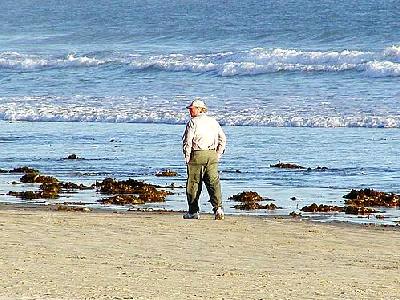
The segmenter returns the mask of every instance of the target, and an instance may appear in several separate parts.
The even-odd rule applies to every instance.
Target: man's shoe
[[[183,219],[200,219],[200,215],[197,211],[197,213],[194,213],[192,214],[188,212],[183,215]]]
[[[221,207],[219,207],[215,210],[214,214],[215,218],[215,220],[223,220],[224,218],[224,213]]]

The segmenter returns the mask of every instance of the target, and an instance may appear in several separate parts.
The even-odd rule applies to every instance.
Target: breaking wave
[[[79,97],[70,101],[58,98],[45,99],[38,97],[29,97],[20,100],[5,101],[0,98],[0,120],[7,121],[50,122],[94,122],[141,123],[183,124],[187,122],[188,116],[186,111],[169,103],[162,105],[157,105],[157,110],[152,109],[155,99],[141,99],[119,101],[118,99],[99,99],[87,97]],[[307,114],[293,111],[285,111],[269,113],[263,108],[219,110],[216,117],[223,125],[240,126],[294,127],[320,127],[324,128],[337,127],[391,128],[400,128],[400,114],[390,114],[372,115],[356,113],[351,114],[345,113],[332,115],[323,111],[313,111]]]
[[[34,70],[52,68],[90,67],[112,64],[117,67],[140,71],[151,69],[166,72],[181,72],[208,73],[219,76],[247,76],[279,72],[333,72],[354,71],[369,77],[400,77],[400,46],[394,45],[379,52],[348,50],[336,51],[308,51],[289,49],[274,49],[256,48],[245,51],[198,54],[181,54],[177,53],[154,55],[111,53],[96,53],[79,55],[74,53],[59,57],[51,56],[24,54],[13,52],[6,52],[0,53],[0,69],[23,70]]]

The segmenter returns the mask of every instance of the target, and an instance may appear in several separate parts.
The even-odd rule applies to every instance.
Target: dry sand
[[[318,224],[288,219],[273,219],[250,217],[228,217],[223,221],[214,221],[210,215],[202,215],[202,220],[183,220],[180,213],[93,213],[65,212],[2,207],[0,211],[0,299],[400,299],[400,231],[386,228]]]

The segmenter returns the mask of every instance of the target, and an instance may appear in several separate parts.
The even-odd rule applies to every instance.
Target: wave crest
[[[375,77],[387,77],[399,76],[398,67],[400,60],[400,47],[395,45],[385,49],[381,52],[347,50],[339,51],[307,51],[291,49],[275,49],[255,48],[245,51],[231,52],[233,51],[202,54],[187,54],[177,53],[154,55],[110,53],[98,53],[82,55],[70,54],[60,57],[21,54],[14,52],[6,52],[0,53],[0,69],[30,70],[52,68],[86,67],[101,66],[111,63],[116,67],[143,71],[142,70],[151,69],[166,72],[178,72],[209,73],[219,76],[245,76],[279,72],[333,72],[354,71],[366,76]]]
[[[158,106],[157,112],[151,109],[157,99],[137,99],[133,101],[125,99],[118,104],[118,99],[102,99],[79,97],[71,100],[76,103],[84,102],[86,104],[70,106],[63,98],[45,99],[38,97],[29,97],[20,100],[16,99],[0,102],[0,120],[11,121],[52,122],[106,122],[129,123],[152,123],[183,124],[188,120],[187,112],[167,104]],[[377,128],[400,128],[400,115],[394,114],[368,115],[357,113],[351,114],[347,112],[340,115],[331,115],[326,112],[313,112],[306,115],[299,112],[291,112],[269,113],[264,109],[241,109],[233,110],[219,111],[217,118],[223,125],[240,126],[294,127],[354,127]]]

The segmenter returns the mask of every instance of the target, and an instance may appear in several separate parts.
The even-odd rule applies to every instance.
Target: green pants
[[[218,171],[218,158],[215,150],[201,150],[197,151],[193,151],[189,162],[187,166],[187,172],[188,176],[186,184],[186,192],[189,209],[189,213],[194,213],[199,212],[199,199],[202,189],[202,183],[204,182],[210,198],[209,202],[213,205],[214,212],[217,208],[222,206],[221,186]]]

